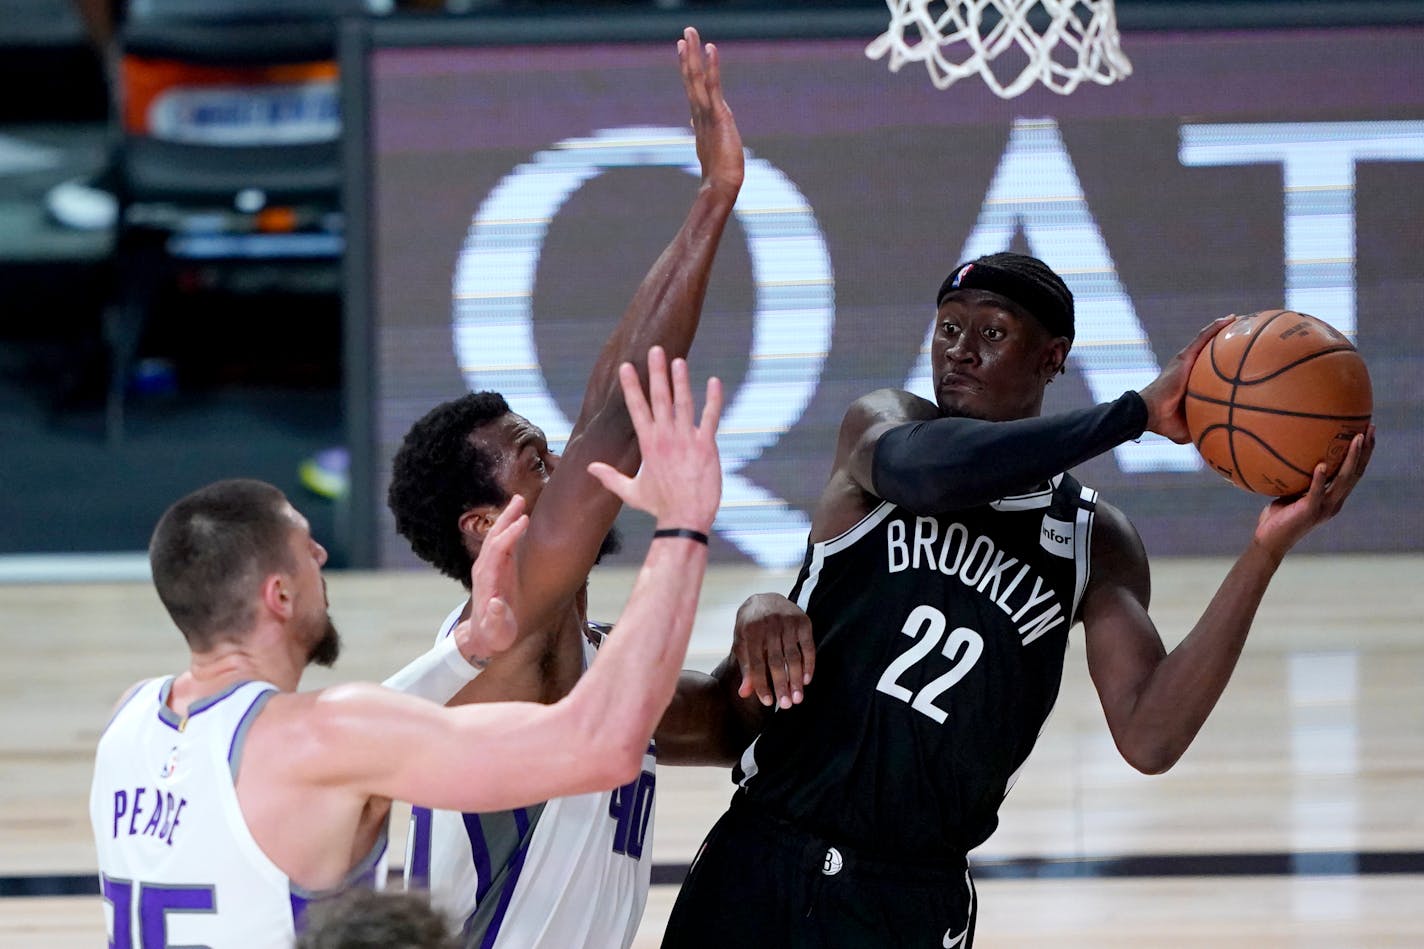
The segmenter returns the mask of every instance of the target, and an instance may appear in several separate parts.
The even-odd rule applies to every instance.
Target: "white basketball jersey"
[[[407,888],[429,888],[432,900],[461,929],[463,946],[481,949],[613,949],[630,946],[638,928],[649,889],[655,782],[655,749],[650,741],[640,778],[614,791],[567,797],[512,811],[475,815],[413,807],[405,873]],[[439,636],[449,635],[463,608],[452,611]],[[585,669],[595,654],[595,646],[585,640]]]
[[[248,728],[277,687],[265,682],[246,682],[194,704],[184,719],[166,705],[173,678],[153,679],[139,686],[110,721],[99,742],[89,806],[112,949],[150,949],[169,946],[256,949],[291,946],[306,903],[320,895],[297,887],[261,850],[248,829],[239,806],[234,782]],[[371,853],[352,873],[347,884],[380,885],[385,877],[385,834]]]

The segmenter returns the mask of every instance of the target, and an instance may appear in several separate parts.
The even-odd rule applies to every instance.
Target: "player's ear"
[[[271,614],[283,619],[288,619],[293,615],[294,609],[293,591],[289,579],[284,573],[269,573],[263,580],[260,593],[263,605]]]
[[[1070,341],[1065,337],[1055,337],[1045,349],[1041,370],[1045,384],[1051,384],[1056,376],[1064,373],[1069,349],[1071,345]]]
[[[493,526],[499,515],[501,508],[490,505],[481,505],[474,508],[469,509],[460,515],[458,522],[459,529],[462,536],[477,542],[482,542],[485,536]]]

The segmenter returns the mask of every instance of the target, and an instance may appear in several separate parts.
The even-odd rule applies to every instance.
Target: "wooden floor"
[[[1289,558],[1274,583],[1231,688],[1187,756],[1169,774],[1145,778],[1123,764],[1113,748],[1084,670],[1081,640],[1071,646],[1063,693],[1032,760],[1003,808],[1001,830],[974,855],[981,867],[980,947],[1424,947],[1424,874],[1417,873],[1424,831],[1424,556]],[[94,873],[85,802],[94,742],[119,691],[140,677],[174,671],[182,665],[184,648],[147,584],[0,585],[0,874],[13,894],[23,878]],[[329,576],[333,614],[347,642],[339,676],[317,669],[308,684],[380,678],[427,645],[435,626],[460,595],[455,584],[422,573],[349,573]],[[661,769],[653,860],[659,864],[685,864],[732,791],[726,773],[709,769]],[[96,897],[26,897],[0,896],[0,946],[62,948],[103,945],[103,917]],[[786,590],[790,576],[719,567],[710,575],[688,665],[707,669],[724,653],[733,612],[746,594],[764,589]],[[1153,613],[1170,646],[1189,629],[1228,565],[1218,560],[1157,560]],[[614,618],[631,579],[628,571],[608,570],[595,575],[592,614]],[[656,947],[676,888],[655,886],[636,946]],[[1354,862],[1360,854],[1410,855],[1415,873],[1369,873],[1382,858]],[[1191,856],[1206,857],[1190,876],[1153,871]],[[1023,868],[1044,860],[1057,876],[1030,878]],[[395,821],[395,852],[399,854],[404,822]]]

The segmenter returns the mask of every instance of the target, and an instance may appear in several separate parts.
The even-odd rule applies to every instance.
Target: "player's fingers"
[[[513,612],[506,601],[500,598],[492,598],[486,605],[482,618],[481,625],[486,641],[494,648],[501,651],[512,644],[518,633],[517,622],[514,617]]]
[[[497,517],[489,533],[489,539],[497,538],[503,535],[524,512],[525,508],[525,498],[519,494],[515,494],[509,501]]]
[[[1190,362],[1194,362],[1196,357],[1210,342],[1213,337],[1230,325],[1236,320],[1236,316],[1232,314],[1216,319],[1203,328],[1182,352],[1183,357]]]
[[[816,647],[809,618],[805,618],[796,624],[796,633],[799,652],[802,660],[803,670],[802,684],[809,684],[813,678],[814,672]]]
[[[723,389],[721,381],[717,376],[709,377],[706,388],[706,400],[700,420],[699,431],[706,437],[714,437],[719,426],[723,402]]]
[[[498,630],[509,617],[509,608],[507,602],[502,598],[495,596],[486,601],[481,612],[480,621],[482,629],[487,631]]]
[[[684,30],[683,38],[679,44],[680,66],[682,72],[686,93],[693,108],[695,121],[696,114],[706,108],[705,70],[704,51],[696,30],[690,27]]]
[[[799,704],[803,698],[804,671],[802,657],[798,643],[794,639],[794,630],[783,630],[783,636],[789,637],[790,641],[783,644],[785,660],[786,687],[791,704]]]
[[[775,701],[766,668],[765,657],[759,653],[754,654],[745,641],[739,642],[738,661],[742,668],[744,684],[750,693],[755,693],[763,706],[771,707]]]
[[[640,437],[652,426],[653,417],[636,368],[631,362],[625,362],[619,366],[619,379],[623,394],[625,405],[636,432]]]
[[[602,484],[605,488],[625,502],[636,507],[635,496],[634,479],[630,478],[608,464],[601,462],[590,462],[587,469],[590,475]]]
[[[753,663],[751,680],[753,689],[762,705],[769,708],[776,706],[776,697],[771,684],[771,678],[764,662]]]
[[[1345,501],[1363,475],[1372,441],[1370,432],[1356,435],[1352,440],[1345,458],[1336,474],[1327,487],[1326,500],[1328,507],[1327,517],[1332,517],[1342,508]]]
[[[744,640],[738,637],[734,644],[733,652],[742,674],[742,681],[738,694],[745,698],[755,693],[763,706],[770,706],[772,701],[763,671],[763,665],[759,660],[754,662]]]
[[[529,522],[528,515],[521,514],[501,528],[499,519],[482,546],[482,550],[488,550],[492,559],[511,559],[514,546],[527,529]]]
[[[1325,509],[1325,495],[1327,488],[1326,464],[1322,462],[1316,465],[1312,471],[1310,484],[1302,497],[1306,504],[1312,509],[1318,511]]]
[[[711,43],[705,44],[706,72],[705,85],[709,95],[710,103],[715,104],[723,100],[720,72],[720,57],[716,46]]]
[[[1362,477],[1372,457],[1376,441],[1376,435],[1375,426],[1371,423],[1364,434],[1360,452],[1355,469],[1355,479]]]
[[[672,418],[672,398],[669,383],[666,351],[661,346],[653,346],[648,353],[648,395],[653,421],[657,423],[664,423]]]
[[[782,708],[788,708],[792,705],[790,685],[787,672],[787,659],[778,633],[766,641],[766,663],[777,705]]]
[[[691,390],[689,371],[686,360],[682,358],[675,358],[672,363],[673,415],[679,429],[691,430],[693,423],[693,398]]]
[[[1375,444],[1375,426],[1371,424],[1364,433],[1359,434],[1353,441],[1342,468],[1347,466],[1354,481],[1358,481],[1363,475],[1372,456]],[[1358,442],[1358,451],[1355,449]]]

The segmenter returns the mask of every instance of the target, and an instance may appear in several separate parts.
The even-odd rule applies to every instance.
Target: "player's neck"
[[[253,634],[239,641],[223,641],[208,651],[192,653],[188,670],[175,679],[170,701],[175,711],[182,713],[187,705],[247,681],[263,681],[272,683],[284,691],[295,691],[306,663],[305,659],[290,641]]]

